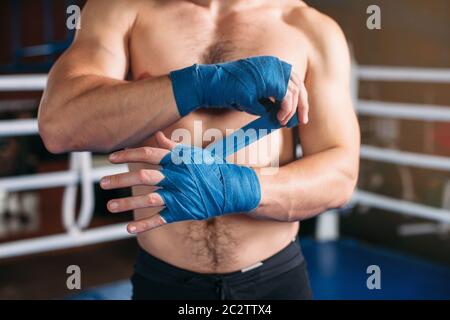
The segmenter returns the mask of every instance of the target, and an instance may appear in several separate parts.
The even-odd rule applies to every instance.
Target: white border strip
[[[402,67],[371,66],[370,66],[357,66],[357,73],[356,73],[360,80],[385,81],[413,82],[444,83],[450,82],[450,69],[438,68],[424,68]]]

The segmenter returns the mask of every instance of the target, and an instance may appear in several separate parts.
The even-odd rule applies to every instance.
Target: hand
[[[119,163],[142,162],[162,166],[161,170],[144,170],[136,171],[104,177],[99,184],[104,189],[114,189],[142,185],[160,187],[155,192],[145,195],[111,200],[108,204],[108,209],[112,212],[120,212],[143,208],[155,207],[163,209],[160,213],[146,219],[128,224],[128,232],[137,233],[153,229],[168,223],[189,220],[202,220],[230,213],[243,212],[249,212],[258,207],[261,199],[261,189],[258,178],[253,169],[228,163],[223,159],[211,155],[209,151],[196,147],[178,144],[166,138],[162,133],[158,132],[156,136],[157,141],[161,148],[146,147],[134,149],[128,149],[114,153],[109,157],[112,163]]]
[[[175,71],[170,74],[174,94],[180,115],[184,116],[199,107],[232,108],[254,114],[262,115],[268,112],[261,100],[269,100],[273,103],[280,102],[280,109],[277,115],[278,119],[283,126],[296,114],[298,105],[300,108],[301,122],[306,123],[308,107],[306,93],[303,84],[295,74],[291,74],[291,65],[275,57],[267,56],[259,56],[225,63],[210,65],[196,65]]]

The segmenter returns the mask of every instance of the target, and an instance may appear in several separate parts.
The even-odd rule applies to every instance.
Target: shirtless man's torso
[[[159,0],[89,0],[81,17],[81,28],[73,45],[60,60],[50,75],[49,87],[42,103],[40,117],[41,133],[49,149],[55,152],[86,149],[101,150],[102,139],[116,139],[119,143],[109,145],[106,149],[121,147],[155,146],[154,136],[149,135],[136,138],[137,133],[126,133],[134,137],[127,146],[117,132],[131,130],[125,126],[128,117],[136,123],[136,132],[139,127],[150,127],[152,123],[138,123],[146,115],[138,114],[138,105],[150,101],[144,96],[161,87],[170,72],[195,64],[212,64],[255,56],[270,55],[290,63],[293,71],[304,82],[309,95],[309,123],[293,129],[281,129],[244,149],[228,159],[231,162],[254,167],[265,167],[278,160],[280,167],[292,165],[270,188],[278,188],[277,184],[293,187],[312,194],[289,195],[289,200],[273,206],[272,213],[289,201],[289,212],[298,212],[298,219],[257,219],[245,214],[227,215],[204,221],[183,221],[138,234],[139,245],[150,254],[174,266],[199,273],[226,273],[240,270],[272,256],[292,242],[299,230],[299,220],[312,216],[328,208],[341,205],[349,199],[356,180],[358,163],[358,130],[348,88],[349,60],[345,38],[335,22],[298,0],[207,1]],[[110,105],[119,100],[122,105],[91,112],[91,116],[71,115],[86,126],[78,141],[53,144],[55,133],[70,129],[58,127],[54,112],[64,102],[52,95],[65,80],[65,101],[70,100],[75,111],[75,103],[97,105],[97,99]],[[213,128],[223,131],[240,128],[258,117],[234,110],[210,110],[199,109],[161,129],[168,138],[177,129],[183,128],[194,134],[195,121],[200,121],[203,131]],[[305,169],[294,168],[296,136],[301,137]],[[127,78],[132,82],[142,82],[164,78],[161,83],[145,89],[123,83]],[[154,207],[135,210],[135,219],[140,220],[159,212]],[[257,162],[249,164],[239,154],[247,154],[270,149],[270,152],[257,157]],[[148,195],[155,188],[150,186],[134,186],[133,195]],[[107,92],[109,85],[118,87],[122,84],[134,92],[124,99],[126,89],[122,88]],[[129,164],[130,170],[135,171],[152,167],[141,163]],[[192,143],[204,148],[209,142],[197,138]],[[95,123],[92,117],[103,120],[102,124]],[[145,108],[151,112],[152,105],[148,102]],[[327,165],[334,158],[337,165]]]

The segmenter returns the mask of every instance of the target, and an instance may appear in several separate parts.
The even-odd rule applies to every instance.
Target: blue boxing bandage
[[[187,220],[202,220],[230,213],[248,212],[258,207],[261,199],[261,187],[255,171],[251,168],[228,163],[223,159],[281,127],[276,117],[279,106],[275,106],[271,111],[248,124],[241,129],[203,149],[194,146],[178,145],[160,161],[164,178],[157,186],[162,188],[156,191],[163,198],[166,208],[159,214],[168,223]],[[298,125],[298,117],[296,113],[287,126],[292,127]],[[255,129],[256,134],[247,136],[244,140],[240,135],[245,135],[245,131]],[[228,143],[234,140],[238,143]],[[231,144],[231,148],[226,149]]]
[[[291,65],[275,57],[269,56],[258,56],[225,63],[206,65],[195,65],[169,73],[172,81],[172,86],[179,113],[183,117],[199,107],[210,108],[229,108],[241,110],[253,114],[262,115],[267,112],[260,102],[261,99],[272,97],[279,101],[283,99],[286,93],[291,72]]]
[[[261,191],[259,181],[254,170],[248,167],[231,164],[222,159],[212,155],[209,151],[194,146],[178,145],[160,161],[164,178],[157,186],[162,188],[156,191],[165,201],[166,207],[159,215],[168,223],[187,220],[203,220],[228,213],[245,212],[251,211],[259,205],[261,197]]]

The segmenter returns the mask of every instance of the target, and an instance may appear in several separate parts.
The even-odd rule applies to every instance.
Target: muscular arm
[[[81,27],[72,45],[52,68],[39,110],[39,122],[40,132],[46,146],[50,151],[55,153],[86,150],[93,151],[109,151],[138,143],[156,131],[169,125],[180,117],[175,102],[169,77],[163,77],[131,82],[124,80],[127,74],[129,57],[128,46],[129,36],[136,18],[136,14],[125,1],[107,0],[89,0],[84,9],[81,18]]]
[[[305,83],[309,94],[310,114],[310,123],[299,127],[303,153],[303,158],[280,168],[277,174],[270,176],[259,174],[262,190],[262,199],[260,207],[256,210],[255,215],[267,218],[288,221],[302,220],[317,214],[329,208],[338,207],[346,203],[350,198],[357,180],[359,159],[359,128],[352,105],[349,87],[350,64],[348,50],[344,36],[337,25],[330,19],[320,16],[320,27],[316,24],[310,27],[308,21],[304,19],[306,25],[301,27],[308,33],[312,45],[309,54],[309,63]]]

